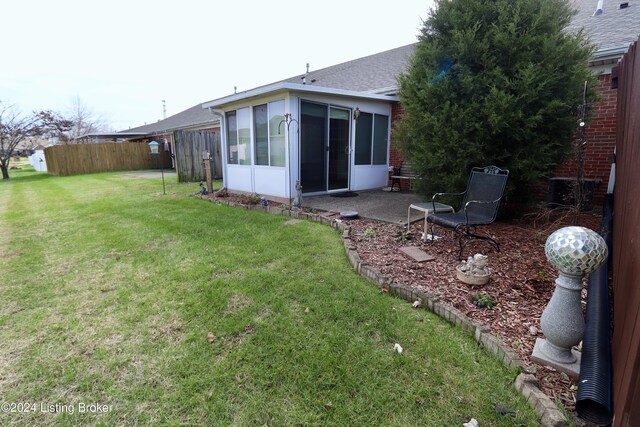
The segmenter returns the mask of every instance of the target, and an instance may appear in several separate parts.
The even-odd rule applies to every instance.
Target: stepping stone
[[[400,252],[404,253],[406,255],[416,261],[421,263],[422,262],[434,261],[435,257],[414,246],[406,246],[400,248]]]
[[[284,223],[285,225],[289,225],[296,224],[302,222],[302,220],[296,219],[292,219],[285,222]]]

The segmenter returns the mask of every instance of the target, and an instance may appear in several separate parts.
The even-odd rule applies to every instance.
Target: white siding
[[[285,168],[265,167],[256,166],[254,169],[254,191],[261,195],[267,195],[285,198],[288,197],[286,190],[286,172]]]
[[[29,161],[36,171],[41,172],[47,172],[47,168],[45,156],[44,154],[44,150],[36,150],[34,154],[29,157]]]

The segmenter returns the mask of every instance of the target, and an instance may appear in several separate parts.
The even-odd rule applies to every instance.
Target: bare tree
[[[27,138],[62,134],[71,128],[71,122],[63,118],[58,114],[50,111],[46,111],[34,112],[30,115],[23,115],[15,105],[6,104],[0,101],[0,167],[3,179],[9,179],[8,169],[9,167],[9,161],[17,145],[22,141]]]
[[[77,138],[87,134],[101,132],[107,130],[109,126],[103,117],[93,112],[86,103],[84,103],[80,97],[75,97],[72,101],[66,112],[66,118],[73,123],[71,129],[62,134],[58,135],[58,143],[65,144],[72,144],[79,143],[83,140]]]

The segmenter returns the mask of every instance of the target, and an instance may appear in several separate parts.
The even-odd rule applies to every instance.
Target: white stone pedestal
[[[532,355],[532,360],[544,365],[548,365],[575,378],[579,378],[581,354],[572,348],[582,340],[584,332],[584,321],[581,304],[582,278],[598,269],[606,261],[608,249],[605,240],[595,232],[584,227],[571,226],[560,229],[551,234],[545,244],[545,254],[550,263],[561,272],[555,282],[556,286],[550,301],[541,316],[540,323],[545,339],[537,339]]]
[[[541,338],[537,338],[531,357],[531,359],[537,363],[551,367],[565,373],[575,379],[579,378],[581,359],[581,352],[571,349],[571,353],[575,358],[575,362],[571,363],[565,363],[554,360],[547,356],[549,344],[547,340]]]

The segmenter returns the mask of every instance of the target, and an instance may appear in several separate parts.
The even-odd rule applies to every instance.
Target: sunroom
[[[267,198],[289,204],[296,195],[296,184],[300,183],[304,196],[381,188],[387,186],[390,132],[391,126],[391,107],[396,97],[300,84],[281,82],[205,103],[202,108],[209,108],[220,117],[222,126],[223,166],[224,185],[229,191],[243,193],[256,193]]]

